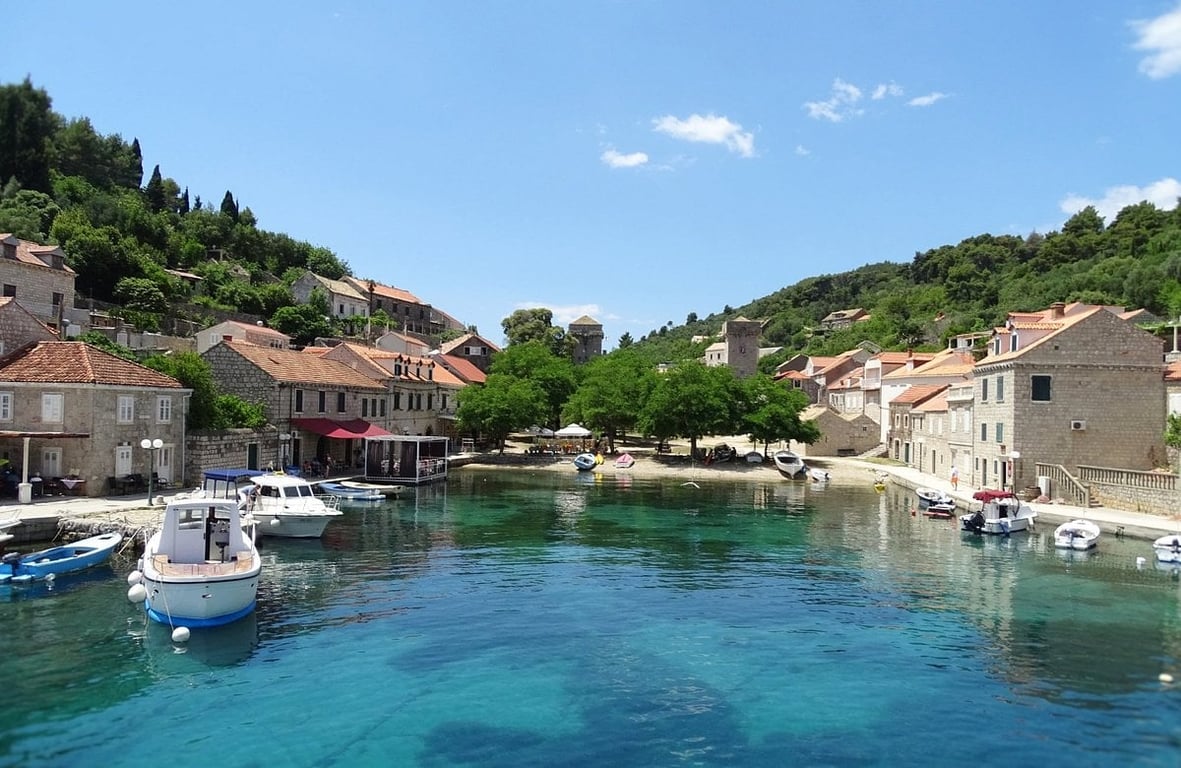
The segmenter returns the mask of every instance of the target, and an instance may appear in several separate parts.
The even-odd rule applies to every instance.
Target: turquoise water
[[[966,538],[952,523],[910,514],[910,496],[897,489],[815,488],[785,482],[700,484],[466,470],[447,482],[377,508],[350,510],[316,542],[265,540],[263,583],[255,616],[227,628],[199,631],[181,648],[125,600],[127,558],[79,578],[0,592],[0,679],[6,681],[0,764],[30,766],[709,766],[1180,765],[1181,687],[1160,683],[1162,671],[1181,679],[1181,585],[1175,572],[1154,568],[1148,542],[1108,537],[1089,555],[1063,555],[1052,548],[1049,524],[1007,540]]]

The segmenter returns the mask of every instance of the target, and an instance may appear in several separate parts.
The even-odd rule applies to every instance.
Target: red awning
[[[348,421],[339,422],[339,426],[351,432],[353,437],[363,438],[368,437],[390,436],[392,433],[382,428],[361,419],[356,419]]]
[[[326,437],[340,439],[354,439],[387,435],[393,434],[362,419],[357,419],[341,422],[325,418],[296,418],[291,420],[293,428],[306,430]]]

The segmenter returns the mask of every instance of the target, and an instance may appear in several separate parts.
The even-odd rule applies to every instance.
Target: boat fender
[[[280,518],[276,517],[275,517],[270,520],[270,525],[275,526],[277,526],[281,524],[281,522]]]
[[[128,586],[132,586],[138,584],[142,581],[142,573],[138,570],[134,570],[128,574],[127,579]]]
[[[171,635],[172,642],[181,643],[187,642],[190,638],[190,631],[187,627],[181,626],[175,628]]]
[[[1137,569],[1142,569],[1146,563],[1146,558],[1142,556],[1138,556],[1135,561]]]
[[[133,603],[143,603],[147,596],[147,591],[145,586],[141,583],[138,583],[131,586],[127,594],[128,600]]]

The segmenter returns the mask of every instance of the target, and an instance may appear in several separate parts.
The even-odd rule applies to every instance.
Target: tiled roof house
[[[108,478],[138,473],[146,477],[153,465],[161,481],[175,481],[183,477],[186,399],[191,391],[169,376],[81,342],[41,340],[0,358],[0,456],[20,472],[27,449],[30,473],[37,472],[48,487],[59,478],[70,476],[71,492],[98,497],[109,492]],[[151,457],[139,444],[142,439],[162,439],[164,446]]]

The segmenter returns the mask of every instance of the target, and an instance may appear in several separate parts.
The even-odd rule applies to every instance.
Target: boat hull
[[[597,464],[596,457],[592,454],[579,454],[574,458],[573,463],[576,469],[580,471],[588,471],[594,469]]]
[[[337,515],[327,515],[284,513],[277,513],[262,511],[255,511],[251,514],[257,523],[259,535],[274,537],[295,538],[317,538],[321,537],[326,527]]]
[[[148,595],[144,603],[147,614],[152,620],[162,624],[195,627],[217,626],[230,623],[250,614],[255,609],[259,574],[255,569],[252,573],[229,579],[170,579],[144,574],[143,582]]]
[[[1163,563],[1168,563],[1181,564],[1181,534],[1171,534],[1157,538],[1154,542],[1153,546],[1157,561]]]
[[[793,452],[789,451],[778,451],[773,456],[773,462],[777,470],[785,477],[792,479],[798,479],[803,477],[806,470],[806,466],[801,458]]]
[[[88,569],[106,562],[115,548],[123,539],[122,533],[110,532],[86,538],[70,544],[57,546],[22,556],[14,562],[0,563],[0,583],[38,580]]]
[[[1056,528],[1054,534],[1055,548],[1084,551],[1095,547],[1100,534],[1100,530],[1097,525],[1088,521],[1075,520],[1064,523]]]

